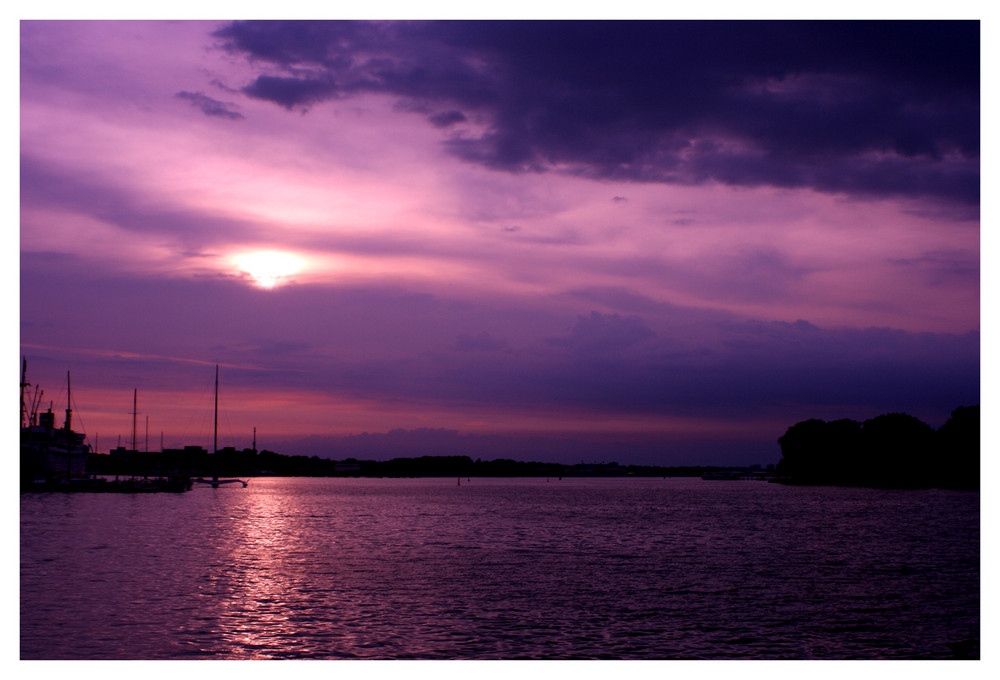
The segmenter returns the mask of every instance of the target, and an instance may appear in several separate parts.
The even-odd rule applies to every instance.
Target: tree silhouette
[[[956,408],[949,420],[936,432],[928,425],[915,417],[902,413],[884,414],[860,423],[847,419],[828,422],[812,419],[793,424],[778,441],[783,455],[776,469],[781,478],[792,483],[914,488],[921,487],[979,488],[979,406]]]
[[[861,427],[861,467],[857,472],[865,483],[872,486],[930,486],[933,475],[933,462],[934,430],[927,424],[912,416],[901,413],[891,413],[866,420]]]
[[[946,475],[950,486],[979,489],[980,485],[980,406],[958,407],[953,411],[950,418],[936,433],[936,444],[938,463]]]
[[[782,451],[782,458],[776,470],[781,475],[791,477],[803,483],[846,483],[850,474],[850,466],[858,456],[858,444],[860,425],[857,421],[846,419],[830,422],[812,419],[793,425],[778,441]]]

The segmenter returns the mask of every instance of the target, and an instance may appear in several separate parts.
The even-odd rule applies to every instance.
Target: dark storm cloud
[[[176,97],[186,100],[205,114],[211,117],[219,117],[234,120],[240,120],[244,118],[242,114],[234,110],[234,104],[216,100],[200,92],[194,92],[182,91],[175,94]]]
[[[246,94],[252,97],[274,101],[289,109],[307,105],[336,96],[338,91],[336,83],[322,78],[296,78],[265,76],[260,76],[254,82],[243,89]]]
[[[556,167],[586,177],[677,183],[716,181],[737,186],[804,187],[853,195],[935,197],[977,207],[979,198],[979,26],[977,22],[235,22],[214,33],[225,47],[270,70],[243,88],[246,94],[292,108],[363,92],[382,93],[417,102],[431,123],[444,128],[473,117],[487,124],[482,134],[458,133],[446,140],[448,150],[467,161],[511,172],[542,172]]]
[[[432,114],[429,118],[430,122],[437,127],[448,127],[467,120],[464,114],[459,111],[453,110]]]

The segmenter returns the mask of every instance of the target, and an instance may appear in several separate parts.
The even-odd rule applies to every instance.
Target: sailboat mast
[[[137,408],[137,388],[134,389],[133,410],[132,436],[131,443],[131,450],[136,452],[136,432],[137,424],[136,426]]]
[[[217,453],[218,408],[218,400],[219,378],[219,365],[216,366],[215,387],[214,416],[213,452],[213,453]]]
[[[218,422],[218,399],[219,377],[219,365],[216,366],[215,390],[214,419],[213,450],[212,464],[213,472],[211,484],[213,488],[218,488],[219,484],[218,475],[218,468],[219,464],[216,455],[218,451],[217,444]]]
[[[20,388],[21,427],[22,429],[31,424],[29,418],[28,420],[25,404],[25,388],[29,386],[26,380],[26,357],[22,357],[22,368]]]
[[[32,405],[29,417],[29,425],[33,426],[37,425],[38,417],[38,410],[40,409],[44,392],[40,387],[36,385],[33,397],[32,398]]]
[[[70,372],[67,370],[67,404],[65,422],[64,426],[67,431],[71,430],[71,395]]]

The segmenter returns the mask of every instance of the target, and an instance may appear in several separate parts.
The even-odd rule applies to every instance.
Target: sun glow
[[[257,251],[239,255],[234,258],[234,262],[240,271],[250,276],[259,287],[266,288],[272,288],[279,284],[287,282],[288,277],[301,270],[303,265],[303,259],[289,253],[276,251]]]

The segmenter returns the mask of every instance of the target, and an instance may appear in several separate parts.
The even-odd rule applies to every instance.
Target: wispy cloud
[[[244,118],[242,114],[236,110],[236,105],[230,102],[222,102],[208,96],[201,92],[195,92],[181,91],[174,96],[187,101],[193,106],[199,109],[207,116],[224,118],[232,120],[240,120]]]

